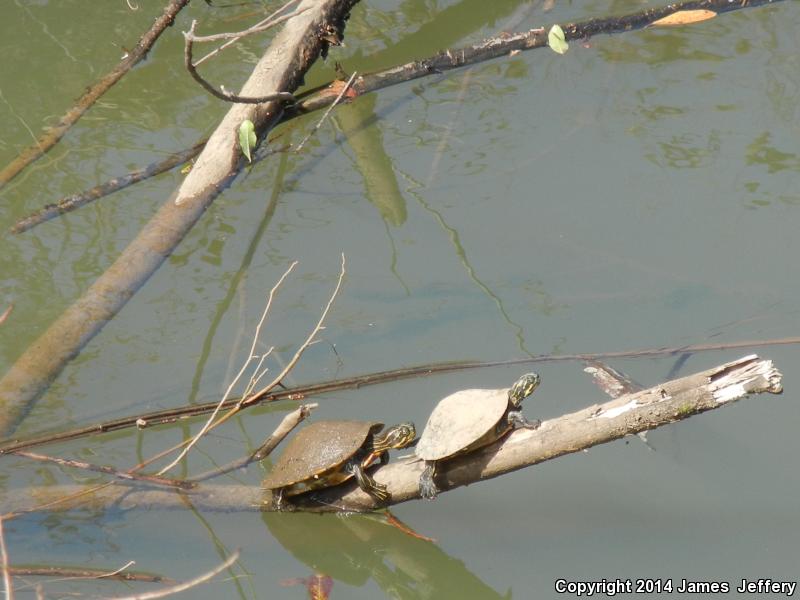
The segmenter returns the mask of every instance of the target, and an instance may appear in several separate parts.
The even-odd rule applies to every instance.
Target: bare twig
[[[144,33],[132,50],[107,74],[88,88],[72,108],[60,118],[56,125],[48,129],[38,138],[34,144],[24,149],[17,158],[0,171],[0,187],[6,184],[26,167],[52,148],[97,100],[133,67],[145,57],[152,46],[164,30],[172,24],[179,11],[187,4],[190,0],[170,0],[160,17],[158,17],[148,31]]]
[[[259,340],[261,329],[268,315],[275,293],[297,264],[294,260],[272,288],[269,293],[267,302],[255,331],[248,356],[238,373],[228,387],[226,391],[207,421],[201,429],[194,437],[191,441],[175,459],[159,471],[159,476],[169,470],[182,460],[190,450],[205,433],[211,428],[218,413],[221,409],[228,398],[233,388],[237,383],[247,368],[255,357],[255,349]]]
[[[281,381],[291,370],[296,364],[303,353],[312,342],[319,331],[323,328],[323,324],[341,287],[346,270],[345,268],[346,262],[345,256],[342,252],[340,274],[337,283],[315,327],[278,376],[266,386],[251,396],[243,398],[240,402],[240,406],[245,407],[256,403]]]
[[[222,51],[246,35],[247,30],[245,30],[220,46],[207,54],[198,60],[194,62],[194,67],[198,66]],[[287,2],[254,26],[255,27],[259,27],[266,24],[279,14],[293,5],[298,3],[301,0],[290,0]],[[292,14],[299,14],[299,11]]]
[[[273,19],[269,17],[255,25],[243,31],[214,34],[203,36],[197,36],[192,33],[191,38],[193,42],[207,42],[225,40],[235,41],[243,37],[265,31],[285,21],[305,12],[309,8],[305,8]],[[273,15],[281,12],[288,5],[284,5],[285,6],[274,12]]]
[[[345,257],[342,253],[340,274],[333,292],[315,327],[284,368],[272,382],[251,396],[243,396],[228,413],[224,415],[212,424],[207,426],[207,431],[218,427],[237,414],[240,410],[257,403],[262,395],[267,393],[274,387],[288,374],[311,343],[318,332],[322,329],[322,325],[340,289],[345,273]],[[160,474],[177,463],[177,459],[158,472]],[[175,447],[181,447],[185,443],[181,443]],[[167,450],[161,453],[163,455],[171,450]],[[184,442],[191,444],[197,437],[190,442]]]
[[[231,566],[239,559],[240,551],[236,549],[225,561],[215,568],[189,581],[160,590],[116,598],[113,600],[152,600],[181,592],[201,584],[209,580]]]
[[[258,97],[247,97],[228,92],[223,89],[219,90],[200,76],[195,67],[192,61],[192,53],[193,41],[197,39],[194,33],[197,21],[193,20],[189,32],[184,32],[185,42],[184,65],[192,77],[205,89],[214,96],[225,101],[236,103],[253,104],[259,104],[277,100],[293,101],[294,97],[291,93],[282,91]],[[285,20],[294,14],[281,17],[281,20]]]
[[[305,144],[318,129],[319,129],[330,113],[341,100],[350,88],[358,73],[354,71],[334,101],[326,110],[322,117],[297,146],[294,150],[295,153],[299,153]]]
[[[5,592],[5,596],[7,600],[14,600],[14,595],[13,587],[9,565],[8,556],[5,542],[5,538],[3,530],[3,520],[0,516],[0,566],[2,567]]]
[[[135,561],[130,561],[120,568],[110,572],[106,570],[87,568],[58,567],[54,566],[46,567],[39,567],[16,566],[8,568],[11,574],[18,577],[56,577],[57,579],[49,580],[48,583],[86,579],[97,580],[104,579],[118,581],[131,581],[151,583],[174,584],[175,580],[161,575],[134,571],[127,571],[128,568],[135,564]],[[32,585],[22,585],[17,587],[17,591],[28,590]]]
[[[318,407],[317,402],[303,405],[286,415],[278,426],[262,445],[248,456],[236,460],[217,468],[198,475],[188,480],[195,483],[205,481],[229,472],[243,468],[254,462],[260,461],[267,457],[282,440],[296,427],[309,416],[312,410]]]
[[[83,461],[79,461],[37,454],[25,451],[17,451],[13,454],[34,460],[44,462],[51,462],[63,466],[82,469],[111,475],[120,479],[130,480],[171,487],[178,487],[184,489],[190,489],[194,485],[185,481],[127,472],[122,472],[110,467],[88,463]]]

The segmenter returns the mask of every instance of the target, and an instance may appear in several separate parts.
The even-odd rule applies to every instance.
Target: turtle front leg
[[[362,490],[368,494],[378,503],[384,503],[390,499],[390,496],[385,485],[377,483],[372,476],[369,475],[359,461],[350,461],[347,466],[348,471],[352,473],[355,477],[358,485]]]
[[[529,420],[523,415],[521,411],[509,411],[507,417],[507,423],[513,428],[518,428],[520,427],[534,430],[540,427],[542,421],[538,420]]]
[[[285,488],[279,488],[271,491],[272,497],[272,505],[274,510],[279,511],[291,511],[295,509],[286,498],[285,495]]]
[[[434,500],[440,491],[434,481],[435,475],[436,461],[426,461],[426,465],[419,479],[419,488],[421,497],[427,500]]]

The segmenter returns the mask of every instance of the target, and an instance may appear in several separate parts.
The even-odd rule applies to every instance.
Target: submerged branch
[[[189,0],[170,0],[162,15],[156,19],[152,26],[139,40],[136,45],[118,64],[115,68],[87,89],[78,101],[67,113],[63,115],[55,126],[49,128],[38,138],[34,144],[24,149],[17,158],[0,171],[0,187],[6,184],[26,167],[52,148],[97,100],[139,62],[146,56],[152,46],[164,30],[173,23],[178,12],[188,4]]]
[[[82,192],[65,197],[52,204],[48,204],[20,220],[10,229],[11,233],[17,234],[25,232],[36,226],[54,218],[73,211],[89,203],[104,197],[112,193],[170,170],[186,162],[200,153],[207,140],[203,139],[192,147],[171,155],[164,159],[153,163],[143,168],[132,171],[122,176],[115,177],[103,183]]]
[[[688,418],[694,415],[721,407],[750,395],[766,392],[776,394],[782,392],[782,376],[771,361],[752,355],[734,361],[575,412],[543,422],[537,430],[519,429],[489,447],[454,459],[440,466],[437,484],[444,491],[492,478],[548,460]],[[194,490],[178,493],[161,490],[135,490],[107,487],[93,494],[91,502],[94,506],[116,505],[122,508],[186,509],[186,498],[199,510],[271,511],[266,493],[256,486],[214,486],[200,485]],[[373,499],[352,484],[346,484],[294,499],[302,509],[316,512],[367,511],[376,509]],[[419,498],[418,481],[424,467],[423,462],[411,457],[398,460],[374,470],[372,474],[378,482],[386,485],[392,496],[391,505]],[[6,494],[2,504],[2,511],[23,511],[33,495],[39,501],[76,492],[81,486],[48,486],[42,488],[15,490]],[[86,505],[85,499],[78,503],[59,503],[56,510]]]

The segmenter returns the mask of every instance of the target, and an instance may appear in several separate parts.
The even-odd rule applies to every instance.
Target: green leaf
[[[251,150],[254,149],[257,141],[254,125],[251,120],[244,120],[239,127],[239,144],[242,151],[250,163],[251,161]]]
[[[568,50],[569,46],[565,38],[565,34],[562,28],[557,24],[553,25],[548,33],[548,44],[555,53],[563,54]]]

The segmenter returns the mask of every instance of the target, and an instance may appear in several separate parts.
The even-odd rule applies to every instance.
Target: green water
[[[62,373],[19,429],[21,435],[218,398],[241,364],[270,289],[293,259],[300,262],[277,296],[260,348],[276,347],[270,373],[278,373],[316,321],[337,279],[340,252],[347,256],[347,277],[324,331],[286,381],[291,385],[435,361],[463,359],[497,360],[543,353],[595,352],[798,336],[800,224],[800,39],[796,1],[739,11],[691,27],[641,31],[573,43],[565,57],[543,49],[394,87],[339,108],[299,154],[273,156],[242,176],[220,196],[164,266]],[[5,524],[11,562],[114,568],[134,559],[138,568],[185,580],[217,564],[235,548],[243,549],[239,566],[190,597],[304,598],[305,589],[281,584],[320,569],[335,579],[331,598],[436,598],[555,597],[554,580],[663,578],[729,582],[796,577],[798,558],[798,395],[793,382],[800,360],[796,346],[752,349],[773,360],[785,377],[784,396],[761,396],[649,433],[653,451],[637,440],[610,444],[394,510],[400,519],[437,543],[422,542],[366,518],[87,509],[26,517]],[[198,1],[182,12],[144,62],[112,89],[56,147],[1,191],[0,231],[39,207],[191,145],[212,131],[226,108],[203,92],[182,69],[182,31],[196,18],[205,32],[241,28],[261,16],[232,20],[263,5],[215,8]],[[4,50],[0,70],[0,165],[9,162],[119,58],[160,11],[163,2],[140,0],[136,13],[120,2],[5,0],[0,6]],[[0,309],[15,308],[0,330],[0,371],[5,371],[22,351],[108,267],[183,177],[176,169],[21,235],[0,237]],[[349,72],[388,67],[496,33],[637,10],[641,3],[415,2],[357,4],[346,32],[346,44],[313,69],[308,85],[333,79],[336,60]],[[498,368],[408,381],[321,396],[315,418],[414,419],[420,430],[437,399],[459,388],[507,386],[521,368]],[[182,439],[193,427],[186,423],[143,433],[129,432],[50,446],[43,452],[126,468]],[[259,444],[289,406],[249,413],[214,433],[175,473],[197,473],[242,455]],[[543,383],[526,412],[541,419],[553,417],[604,400],[577,363],[538,365]],[[2,489],[103,480],[85,473],[3,456]],[[206,77],[233,90],[259,57],[265,41],[253,39],[203,68]],[[667,379],[676,359],[630,359],[612,363],[646,386]],[[751,352],[747,349],[693,355],[677,374],[687,374]],[[275,130],[285,142],[299,141],[319,118],[315,113]],[[73,589],[111,596],[127,593],[120,584],[74,584]],[[264,475],[255,465],[232,479],[255,485]]]

